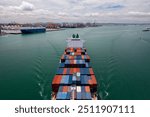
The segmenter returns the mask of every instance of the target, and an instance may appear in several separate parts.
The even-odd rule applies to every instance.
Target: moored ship
[[[94,74],[93,70],[90,64],[90,58],[87,52],[86,47],[85,49],[83,45],[85,41],[80,39],[78,33],[77,35],[73,35],[72,38],[67,39],[67,47],[64,52],[64,53],[61,57],[59,64],[59,68],[57,70],[56,74],[53,79],[52,84],[52,90],[51,99],[54,100],[97,100],[97,83],[96,78]]]
[[[44,27],[23,27],[19,30],[21,30],[22,34],[26,34],[37,33],[41,33],[46,32],[46,28]]]

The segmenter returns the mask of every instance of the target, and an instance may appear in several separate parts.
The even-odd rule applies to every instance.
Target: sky
[[[84,22],[82,23],[88,22],[109,23],[150,23],[150,0],[0,0],[0,23],[16,22],[20,23],[49,22]]]

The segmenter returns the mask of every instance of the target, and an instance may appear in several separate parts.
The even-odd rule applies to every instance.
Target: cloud
[[[89,22],[95,20],[98,22],[135,22],[150,22],[150,0],[79,0],[58,0],[60,1],[54,0],[13,0],[13,3],[12,0],[0,0],[0,23],[3,22],[9,22],[14,21],[22,23],[27,22],[34,22],[38,21],[43,22],[47,21],[58,22]]]
[[[116,10],[119,10],[124,8],[125,6],[121,4],[115,3],[107,3],[103,4],[98,6],[97,5],[95,9],[106,10],[114,10],[112,11]]]
[[[141,16],[139,17],[143,16],[147,16],[150,17],[150,12],[135,12],[131,11],[133,12],[128,12],[129,15],[136,16]]]
[[[74,4],[78,4],[79,1],[77,0],[69,0],[70,3]]]
[[[83,16],[90,17],[98,17],[99,15],[100,14],[96,12],[94,13],[87,13]]]
[[[12,9],[10,10],[16,10],[29,11],[33,11],[35,7],[34,6],[34,5],[28,2],[24,1],[23,0],[19,6],[15,5],[8,6],[8,10]]]
[[[65,12],[59,12],[58,15],[61,16],[67,16],[69,15]]]
[[[25,11],[30,11],[34,10],[34,5],[28,2],[24,1],[23,1],[19,7],[21,9]]]

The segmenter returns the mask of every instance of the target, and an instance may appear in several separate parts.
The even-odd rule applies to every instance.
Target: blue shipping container
[[[86,99],[91,100],[92,99],[91,94],[92,93],[85,93],[86,97]]]
[[[69,75],[69,83],[67,84],[72,84],[72,75]]]
[[[76,76],[72,76],[72,83],[76,83]]]
[[[82,95],[81,92],[77,92],[77,99],[81,99]]]
[[[83,86],[81,86],[81,92],[85,93],[83,92],[85,92],[85,87]]]
[[[67,68],[67,74],[70,74],[70,68]]]
[[[64,67],[64,63],[60,63],[59,66],[60,67]]]
[[[67,94],[66,99],[69,100],[71,96],[71,92],[67,92]]]
[[[84,75],[81,75],[80,78],[81,84],[84,84]]]
[[[63,75],[62,77],[61,84],[68,84],[69,80],[69,75]]]
[[[86,61],[86,67],[89,67],[89,65]]]
[[[66,99],[67,95],[67,92],[58,92],[56,98],[56,99],[61,100],[62,100]]]
[[[84,84],[89,84],[88,81],[88,79],[89,81],[88,76],[84,75]]]
[[[86,99],[86,97],[85,92],[81,92],[82,94],[82,99]]]
[[[62,74],[63,73],[63,69],[62,68],[58,68],[56,74]]]
[[[59,88],[58,92],[62,92],[63,86],[59,86]]]
[[[65,64],[70,64],[70,62],[71,61],[67,60],[66,59]]]
[[[66,75],[65,84],[68,84],[69,82],[69,75]]]
[[[65,80],[64,75],[63,75],[60,83],[63,84],[64,84]]]

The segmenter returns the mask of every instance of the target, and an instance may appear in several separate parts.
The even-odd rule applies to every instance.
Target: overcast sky
[[[150,0],[0,0],[0,23],[11,22],[27,23],[30,22],[94,22],[107,23],[111,22],[128,23],[150,23]]]

